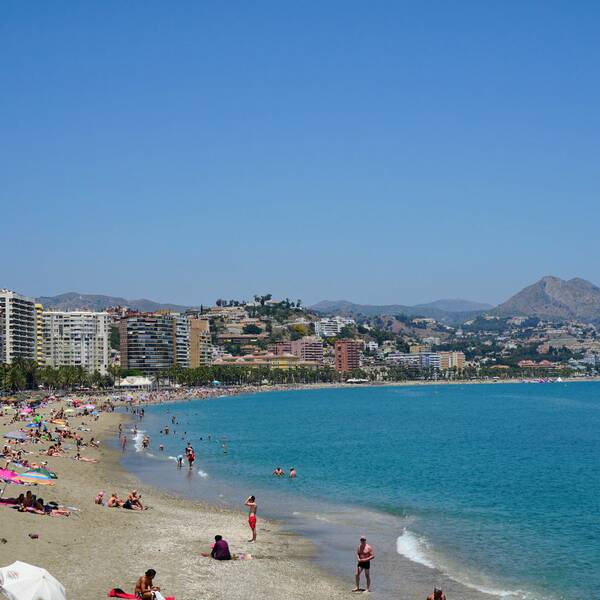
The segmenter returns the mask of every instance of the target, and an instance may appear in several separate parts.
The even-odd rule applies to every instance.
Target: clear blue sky
[[[342,298],[367,303],[417,303],[444,297],[462,297],[496,303],[543,275],[582,276],[600,285],[600,3],[583,1],[357,2],[152,2],[23,2],[8,0],[0,8],[0,220],[2,247],[0,284],[33,295],[75,291],[194,304],[267,292],[311,301]]]

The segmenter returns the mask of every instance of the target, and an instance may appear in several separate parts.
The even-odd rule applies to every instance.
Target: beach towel
[[[107,593],[108,597],[119,598],[129,600],[138,600],[136,595],[124,592],[119,588],[114,588]],[[175,597],[165,597],[159,592],[155,592],[156,600],[175,600]]]

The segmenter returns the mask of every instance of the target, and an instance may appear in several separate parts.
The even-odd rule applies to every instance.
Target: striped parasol
[[[13,480],[19,482],[28,484],[49,485],[54,485],[54,483],[51,476],[45,473],[33,471],[29,471],[22,474],[17,475]]]

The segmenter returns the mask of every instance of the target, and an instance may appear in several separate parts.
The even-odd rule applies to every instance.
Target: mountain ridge
[[[150,312],[160,310],[184,311],[190,307],[169,303],[161,303],[146,299],[128,300],[124,298],[98,294],[83,294],[76,292],[68,292],[54,296],[44,296],[36,298],[36,301],[42,304],[45,308],[59,310],[86,310],[101,311],[113,306],[127,306],[133,309],[145,312]]]
[[[309,307],[309,309],[322,314],[338,314],[352,316],[362,315],[366,317],[372,317],[384,315],[394,315],[403,314],[410,317],[419,317],[433,318],[445,322],[455,322],[472,318],[486,311],[482,309],[476,310],[468,309],[474,305],[492,308],[491,305],[460,300],[441,300],[430,303],[411,306],[399,304],[377,305],[359,304],[344,300],[333,301],[329,300],[323,300]],[[449,310],[441,308],[445,303],[449,303],[455,310]],[[461,307],[460,302],[464,303],[465,310],[457,310]]]

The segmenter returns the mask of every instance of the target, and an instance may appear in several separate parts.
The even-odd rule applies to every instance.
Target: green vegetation
[[[263,330],[258,326],[254,324],[250,324],[243,327],[243,333],[246,334],[252,334],[256,335],[262,333]]]
[[[103,388],[112,387],[114,379],[111,375],[103,375],[98,372],[90,374],[81,367],[69,366],[63,366],[55,368],[46,366],[40,366],[34,361],[23,359],[18,359],[13,363],[0,365],[0,389],[12,392],[28,389],[36,389],[40,386],[53,390],[60,389],[73,389],[91,386]]]

